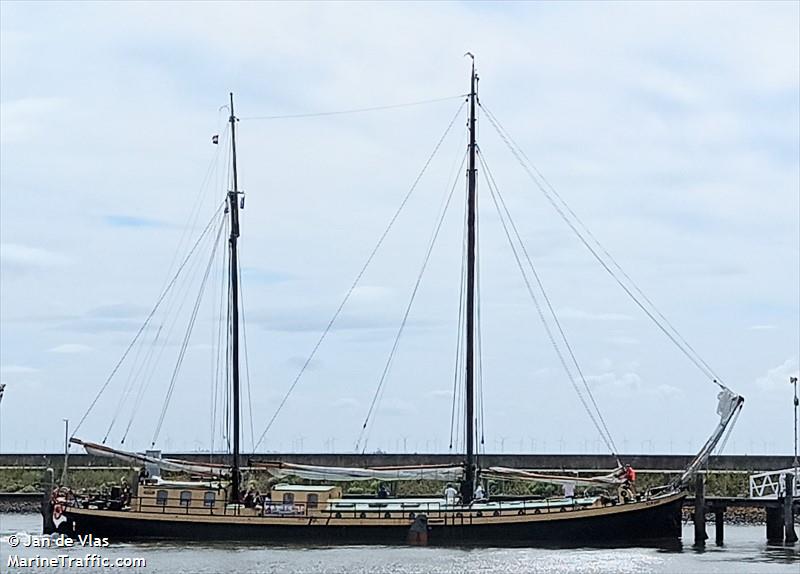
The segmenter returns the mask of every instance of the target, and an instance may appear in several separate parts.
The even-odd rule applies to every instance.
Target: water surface
[[[112,543],[108,548],[10,548],[9,536],[15,535],[23,539],[41,532],[41,518],[36,514],[17,515],[0,515],[0,572],[75,572],[79,571],[136,572],[151,574],[241,572],[295,574],[315,573],[328,574],[459,574],[463,573],[606,574],[672,573],[689,574],[776,574],[800,572],[800,545],[766,545],[765,526],[725,525],[726,543],[720,547],[711,542],[702,551],[692,547],[693,525],[684,527],[684,542],[657,547],[595,548],[460,548],[363,546],[313,547],[261,546],[250,544],[190,543]],[[147,566],[138,568],[8,568],[8,555],[53,557],[64,555],[80,558],[91,552],[112,560],[119,558],[144,558]]]

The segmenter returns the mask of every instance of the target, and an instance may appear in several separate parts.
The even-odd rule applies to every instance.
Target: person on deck
[[[378,491],[377,496],[378,498],[383,499],[388,498],[389,494],[389,491],[385,484],[381,484]]]
[[[250,484],[243,498],[243,503],[246,508],[253,508],[255,505],[255,497],[256,493],[254,485]]]
[[[455,504],[458,495],[458,491],[454,488],[452,484],[447,484],[444,494],[447,504]]]
[[[121,495],[120,500],[123,507],[129,504],[131,499],[131,489],[126,478],[122,477],[121,480]]]
[[[624,476],[625,480],[625,487],[629,490],[632,497],[636,496],[635,482],[636,480],[636,472],[629,464],[625,464],[625,472]]]
[[[268,491],[263,497],[263,502],[262,515],[268,514],[272,512],[272,506],[271,493]]]
[[[474,500],[477,501],[482,501],[486,499],[486,495],[483,487],[482,484],[478,483],[474,493]]]

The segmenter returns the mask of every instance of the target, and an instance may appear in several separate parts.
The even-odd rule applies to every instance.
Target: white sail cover
[[[463,476],[463,467],[459,465],[434,465],[358,468],[321,466],[281,462],[252,463],[255,468],[263,468],[277,479],[292,476],[308,480],[349,482],[354,481],[380,480],[385,482],[405,480],[422,480],[459,481]]]
[[[146,464],[156,465],[163,470],[218,477],[227,476],[230,470],[227,466],[208,463],[195,463],[173,459],[167,459],[147,456],[142,454],[117,450],[104,445],[81,440],[73,437],[69,442],[82,446],[89,455],[113,458],[127,462],[133,465],[142,466]]]
[[[589,486],[614,486],[622,484],[626,481],[624,468],[619,467],[609,474],[589,477],[562,475],[554,475],[528,470],[494,466],[481,471],[481,478],[489,478],[526,481],[556,484],[569,484]]]

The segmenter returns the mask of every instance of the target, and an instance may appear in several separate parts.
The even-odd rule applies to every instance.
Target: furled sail
[[[199,475],[220,477],[228,475],[230,470],[227,466],[208,463],[194,463],[186,461],[148,456],[142,454],[118,450],[104,445],[81,440],[73,437],[69,442],[82,446],[89,455],[114,458],[135,465],[142,466],[148,464],[156,465],[163,470],[175,472],[182,472]]]
[[[743,406],[744,398],[734,393],[725,386],[718,394],[718,400],[717,413],[720,417],[720,421],[710,437],[690,464],[678,479],[673,482],[674,486],[685,487],[689,481],[703,466],[729,426]]]
[[[570,484],[588,486],[614,486],[622,484],[626,481],[625,476],[625,470],[621,467],[608,474],[590,477],[546,474],[524,469],[516,469],[504,467],[493,466],[481,471],[481,477],[488,478],[537,482],[557,484]]]
[[[379,480],[383,481],[420,480],[458,481],[463,477],[464,471],[463,467],[459,465],[431,465],[358,468],[320,466],[281,462],[269,462],[251,462],[251,466],[264,469],[276,478],[283,478],[291,476],[309,480],[349,482],[354,481]]]

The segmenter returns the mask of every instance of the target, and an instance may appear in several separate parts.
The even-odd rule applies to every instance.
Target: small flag
[[[6,385],[5,383],[0,383],[0,401],[1,403],[2,399]]]
[[[216,145],[217,144],[219,143],[219,136],[220,135],[216,134],[212,136],[212,143]]]

